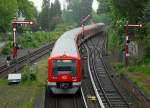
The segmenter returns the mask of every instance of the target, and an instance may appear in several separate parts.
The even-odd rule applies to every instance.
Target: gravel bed
[[[28,51],[31,52],[35,51],[35,50],[39,48],[28,48],[26,49],[19,49],[17,52],[17,58],[19,58],[26,55],[27,53],[28,55]],[[7,64],[6,63],[6,59],[8,55],[0,55],[0,66]],[[12,55],[11,53],[11,57],[12,59]]]

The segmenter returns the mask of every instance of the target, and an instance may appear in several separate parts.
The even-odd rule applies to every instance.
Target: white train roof
[[[76,39],[77,34],[81,32],[82,28],[76,28],[74,29],[73,29],[64,33],[56,42],[53,49],[51,53],[51,57],[55,57],[64,55],[69,56],[75,57],[79,57],[78,49],[77,48],[75,39]],[[95,24],[93,25],[85,26],[85,29],[88,29],[89,27],[93,27]]]

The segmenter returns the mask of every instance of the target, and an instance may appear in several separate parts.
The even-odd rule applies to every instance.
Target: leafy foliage
[[[80,25],[81,22],[86,16],[91,15],[92,15],[92,4],[93,0],[71,0],[69,4],[68,9],[63,11],[63,18],[65,23],[69,23],[67,22],[75,24],[76,23],[78,25]],[[90,21],[91,20],[87,20],[86,23],[89,23]]]
[[[32,2],[28,0],[17,0],[18,8],[18,14],[22,14],[26,19],[35,19],[36,17],[37,12],[35,6],[34,8],[33,2]]]
[[[27,0],[1,0],[0,3],[0,32],[5,32],[9,31],[11,27],[11,23],[14,18],[19,16],[16,15],[18,14],[19,15],[21,13],[22,13],[24,17],[28,19],[32,19],[35,20],[37,12],[36,13],[36,9],[33,4],[33,3]]]
[[[42,9],[42,10],[39,17],[41,17],[39,19],[40,21],[41,29],[47,31],[48,31],[49,27],[50,14],[49,16],[50,12],[49,13],[50,4],[49,0],[43,0]]]
[[[17,42],[20,47],[21,45],[21,48],[36,48],[46,43],[48,43],[54,41],[60,37],[58,36],[60,36],[66,31],[69,29],[71,29],[66,26],[67,25],[62,24],[58,24],[56,27],[56,29],[51,32],[44,32],[40,31],[31,33],[32,32],[25,32],[20,35],[22,36],[17,37]],[[10,41],[12,40],[8,41],[2,49],[1,52],[3,54],[11,54],[12,48],[12,41]]]
[[[40,14],[39,18],[41,27],[42,30],[46,31],[50,31],[54,29],[57,24],[61,22],[61,9],[60,4],[58,0],[54,0],[56,1],[50,5],[50,0],[43,0],[42,11]]]
[[[11,53],[12,49],[11,47],[12,43],[11,41],[8,41],[3,47],[1,51],[2,54],[6,55]]]
[[[145,29],[145,35],[146,35],[144,39],[145,47],[145,56],[149,58],[150,60],[150,28],[149,30],[150,26],[150,0],[149,0],[143,12],[143,16],[141,20],[143,20],[146,31]]]
[[[92,6],[93,0],[83,0],[81,1],[80,10],[80,21],[82,21],[86,16],[91,15],[92,11]]]
[[[15,0],[1,0],[0,3],[0,32],[6,32],[10,25],[12,19],[15,17],[17,10],[18,6],[17,8],[17,1]]]
[[[100,2],[98,8],[97,12],[98,14],[102,14],[105,13],[105,14],[110,12],[110,8],[107,0],[97,0]]]
[[[75,23],[79,24],[80,22],[80,6],[81,0],[71,0],[70,2],[70,6],[69,4],[68,9],[63,11],[63,18],[65,23],[71,23],[69,24],[74,23]]]
[[[113,0],[112,4],[114,9],[115,9],[115,14],[121,16],[119,17],[124,17],[128,18],[129,22],[133,23],[137,23],[138,22],[140,17],[142,16],[142,12],[146,3],[149,1],[147,0],[138,1],[136,0]]]

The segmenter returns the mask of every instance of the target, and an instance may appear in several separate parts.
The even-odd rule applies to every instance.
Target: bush
[[[123,68],[124,66],[124,65],[120,63],[116,63],[115,66],[115,68],[117,71]]]
[[[118,74],[118,75],[122,75],[126,72],[124,66],[124,64],[119,63],[115,63],[114,66],[115,69]]]
[[[147,56],[143,56],[145,57],[139,58],[137,59],[136,62],[137,65],[148,64],[150,63],[150,58],[147,57]]]
[[[12,43],[13,42],[9,41],[2,47],[1,52],[2,54],[6,55],[11,54],[12,50]]]
[[[23,82],[31,80],[29,81],[32,81],[36,80],[36,74],[34,73],[24,73],[22,76],[22,80]]]
[[[131,72],[135,72],[136,68],[137,67],[128,67],[128,71]]]
[[[30,76],[30,80],[33,80],[31,81],[36,80],[36,74],[34,73],[32,73],[28,76]]]
[[[23,74],[22,75],[22,82],[24,82],[28,80],[28,75],[29,74],[25,73]]]

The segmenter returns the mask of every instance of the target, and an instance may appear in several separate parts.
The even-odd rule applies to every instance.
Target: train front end
[[[54,57],[50,57],[48,60],[48,88],[55,94],[74,94],[80,89],[81,83],[81,70],[80,57],[77,58],[69,56],[63,55],[64,56]]]

